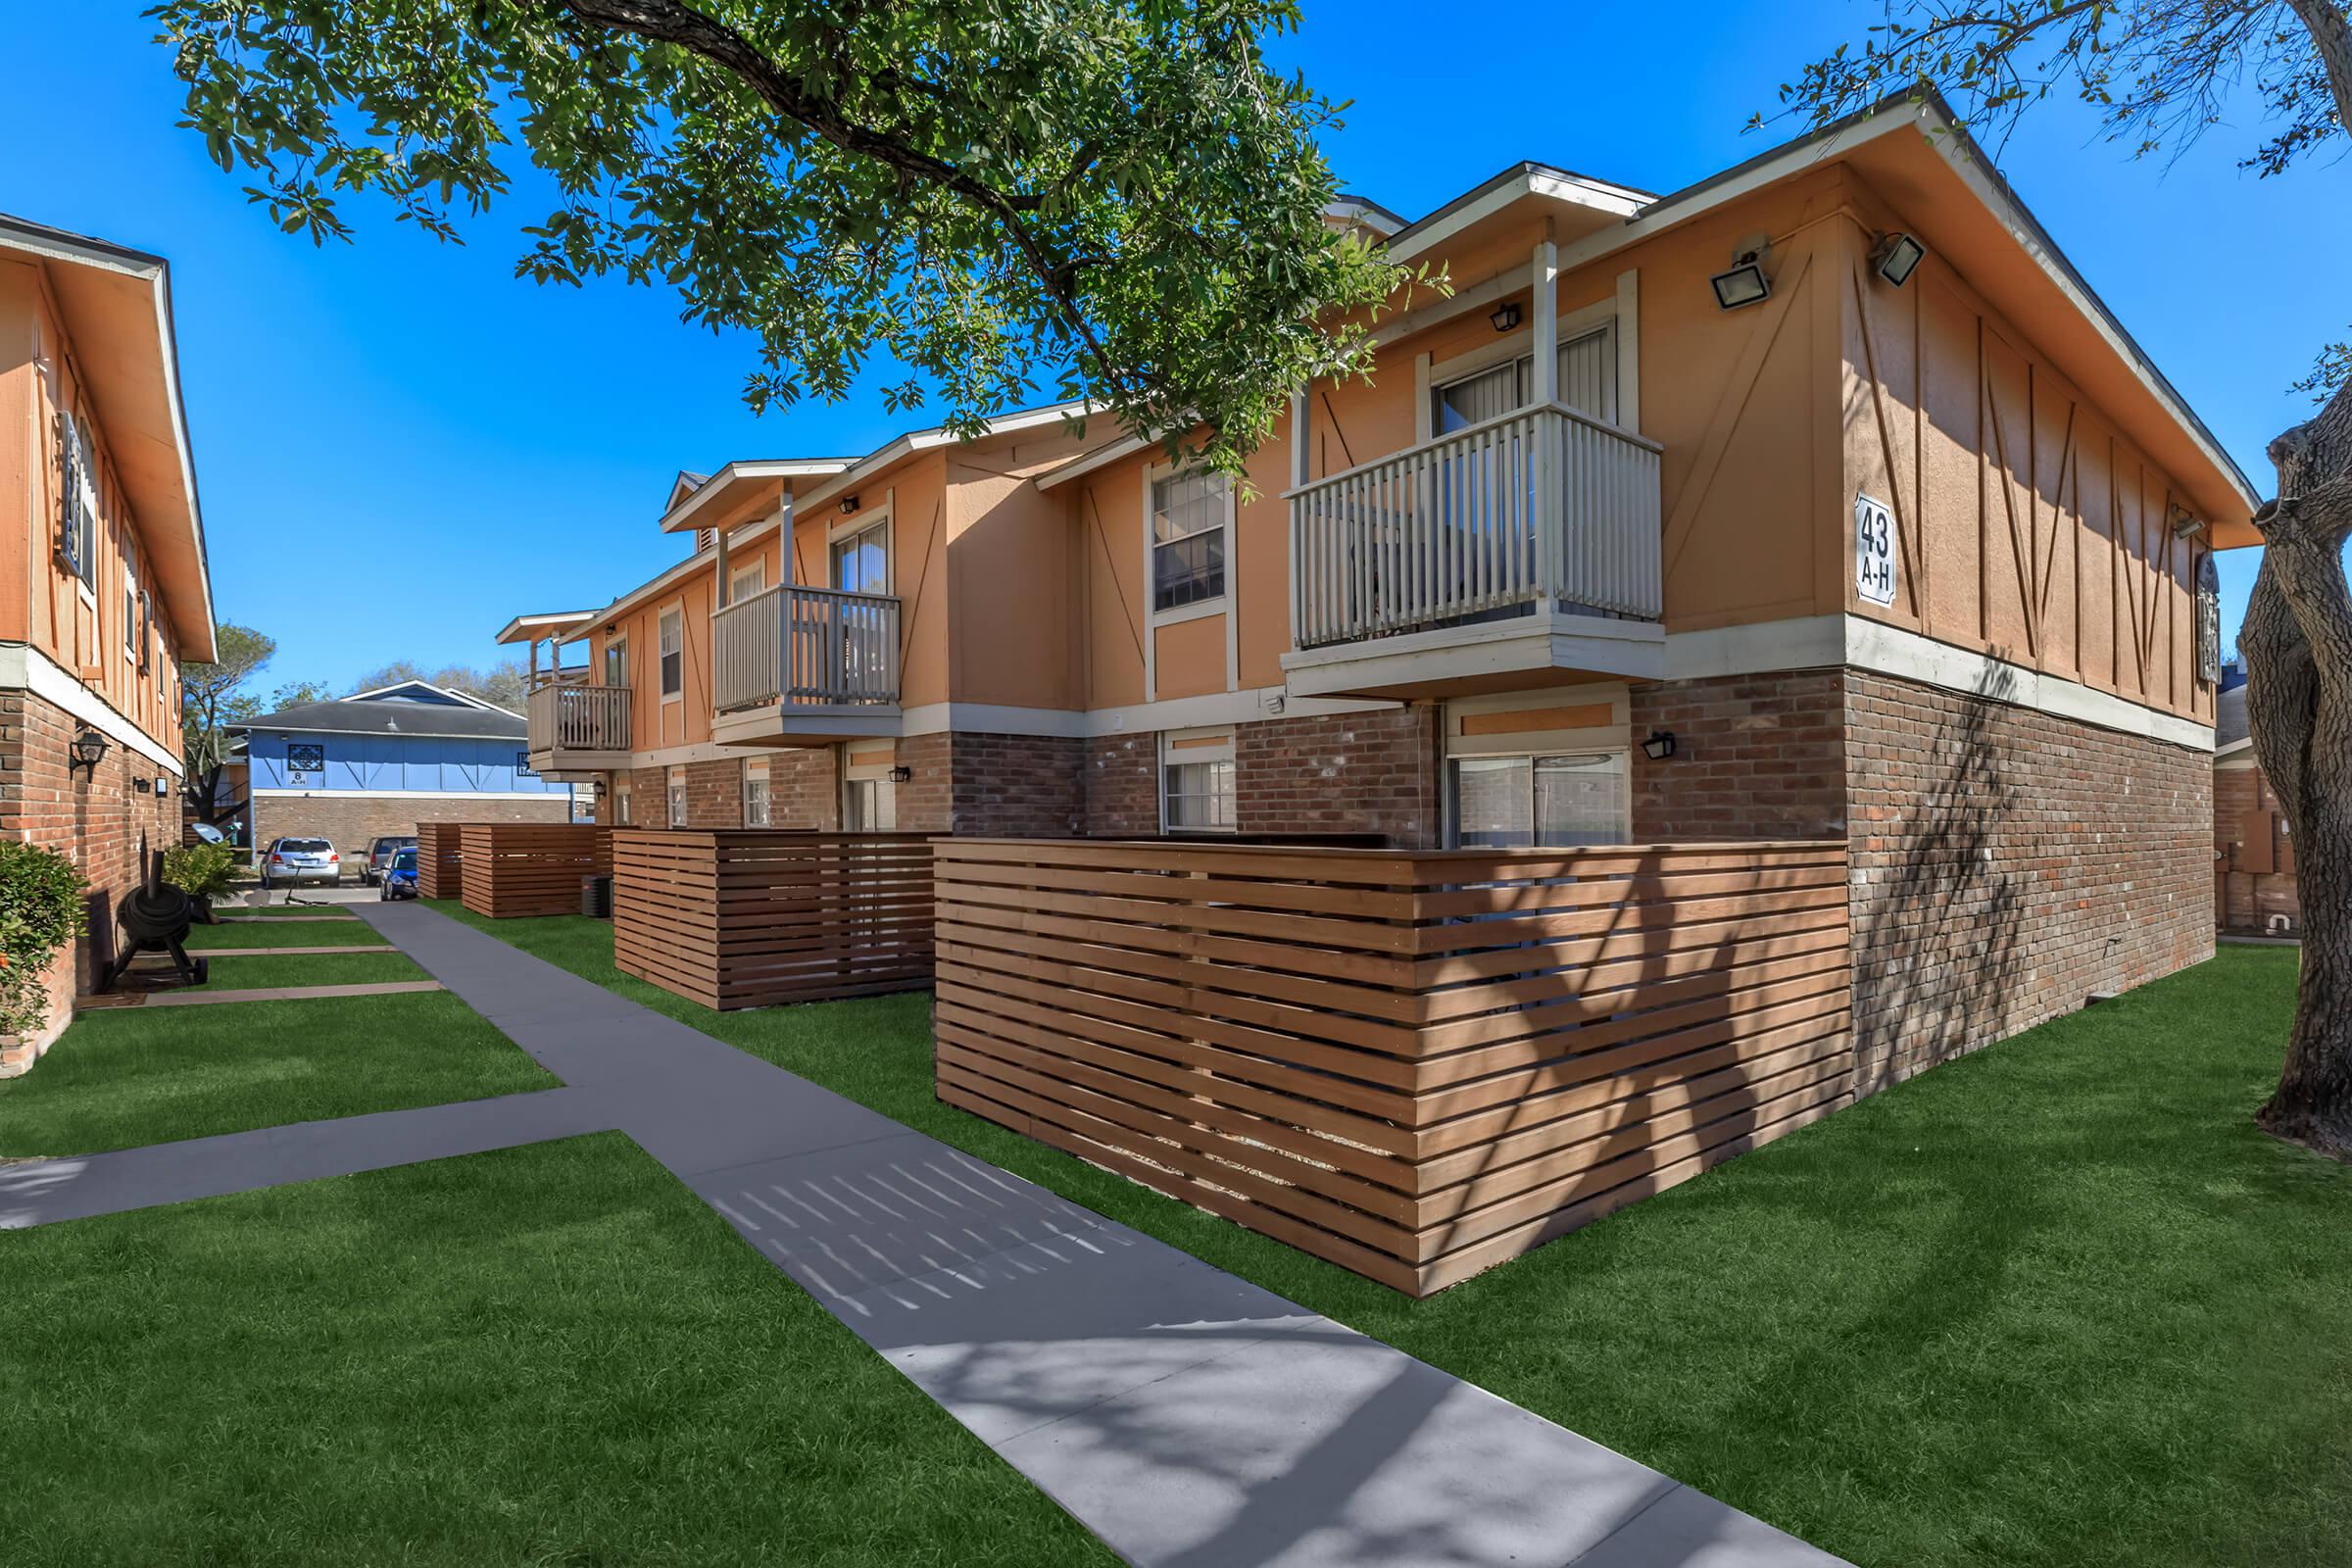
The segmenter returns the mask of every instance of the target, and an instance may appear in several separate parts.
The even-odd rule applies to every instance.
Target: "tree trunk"
[[[2275,1135],[2352,1161],[2352,593],[2341,556],[2352,527],[2352,384],[2346,385],[2312,421],[2278,436],[2269,450],[2279,475],[2278,497],[2256,515],[2266,548],[2239,641],[2248,670],[2247,702],[2253,747],[2287,818],[2304,921],[2297,1009],[2278,1089],[2257,1114],[2257,1124]]]

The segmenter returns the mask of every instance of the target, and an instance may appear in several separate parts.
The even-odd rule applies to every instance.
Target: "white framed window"
[[[614,687],[625,687],[629,684],[628,673],[627,639],[620,637],[608,642],[603,651],[603,662],[604,684]]]
[[[1429,430],[1436,437],[1505,415],[1529,404],[1533,394],[1533,359],[1529,354],[1432,383]],[[1617,357],[1613,321],[1564,334],[1556,348],[1559,402],[1613,424],[1617,415]]]
[[[1231,514],[1230,489],[1226,476],[1210,470],[1191,470],[1152,478],[1150,488],[1150,557],[1153,612],[1175,612],[1225,597],[1227,538]]]
[[[79,580],[81,592],[94,600],[96,584],[96,542],[98,508],[96,468],[85,423],[64,409],[59,410],[62,484],[57,552],[60,563]]]
[[[765,564],[762,559],[730,575],[728,603],[734,605],[765,590]]]
[[[829,552],[831,586],[838,591],[881,595],[891,593],[891,514],[888,511],[870,520],[859,518],[836,527],[832,534]]]
[[[747,760],[744,765],[743,792],[743,817],[745,827],[772,827],[772,810],[769,763],[765,759]]]
[[[616,825],[627,826],[633,824],[633,801],[631,788],[625,784],[614,789],[612,793]]]
[[[1231,731],[1163,732],[1160,743],[1160,815],[1162,832],[1233,832],[1237,825],[1237,775]]]
[[[680,611],[671,610],[661,612],[658,622],[661,693],[664,701],[681,698],[683,685],[682,616]]]
[[[123,652],[127,662],[136,662],[138,658],[139,618],[139,593],[134,558],[129,543],[124,541],[122,580],[122,629]]]
[[[671,766],[666,775],[667,824],[674,828],[687,826],[687,774],[684,766]]]
[[[1458,757],[1452,760],[1453,841],[1462,848],[1565,848],[1628,842],[1627,758],[1624,752]]]

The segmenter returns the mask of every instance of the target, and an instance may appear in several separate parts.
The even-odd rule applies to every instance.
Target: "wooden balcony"
[[[628,688],[587,684],[561,678],[546,680],[528,694],[526,749],[533,771],[550,776],[598,772],[629,767],[631,749],[631,693]]]
[[[715,612],[712,618],[713,740],[736,745],[816,745],[898,733],[901,605],[896,598],[781,584]]]
[[[1290,490],[1294,651],[1283,662],[1294,694],[1404,697],[1501,689],[1596,673],[1658,679],[1663,673],[1660,445],[1554,402],[1519,410]]]

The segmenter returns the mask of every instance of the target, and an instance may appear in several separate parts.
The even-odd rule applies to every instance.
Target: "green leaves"
[[[151,11],[187,91],[187,118],[218,164],[251,172],[255,199],[280,226],[319,243],[353,233],[343,203],[364,196],[447,240],[508,191],[513,160],[524,156],[558,186],[561,205],[530,224],[516,274],[547,284],[610,275],[677,289],[686,319],[751,333],[759,361],[744,389],[755,408],[845,394],[878,350],[915,372],[883,395],[894,412],[913,411],[936,385],[947,424],[975,429],[985,414],[1081,388],[1131,430],[1190,433],[1206,460],[1236,470],[1307,377],[1354,370],[1368,349],[1364,332],[1328,325],[1386,301],[1401,274],[1323,221],[1337,182],[1315,144],[1337,109],[1263,62],[1262,40],[1297,24],[1297,6],[1278,0],[908,0],[891,6],[825,0],[165,0]]]

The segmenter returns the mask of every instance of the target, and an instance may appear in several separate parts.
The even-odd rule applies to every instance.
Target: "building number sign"
[[[1881,606],[1890,606],[1895,599],[1897,578],[1894,522],[1889,507],[1866,495],[1858,495],[1854,508],[1856,591],[1863,600]]]
[[[289,784],[318,783],[323,778],[323,745],[315,743],[292,743],[287,746],[287,768]]]

